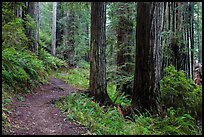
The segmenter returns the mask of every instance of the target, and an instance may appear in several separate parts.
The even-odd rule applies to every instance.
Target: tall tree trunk
[[[89,26],[88,21],[85,25],[84,30],[86,35],[85,40],[86,46],[89,47]],[[88,51],[85,55],[85,59],[88,63],[90,59],[89,58],[89,53]]]
[[[190,61],[190,52],[189,48],[190,50],[189,44],[190,46],[189,37],[189,28],[186,29],[187,33],[186,31],[187,35],[186,33],[187,47],[187,53],[188,51],[187,56],[187,71],[189,78],[192,77],[191,74],[191,70],[190,66],[191,68]]]
[[[96,101],[97,101],[104,105],[105,104],[106,105],[110,104],[110,100],[111,101],[107,93],[107,89],[106,72],[106,58],[105,54],[106,46],[106,37],[105,33],[106,11],[106,7],[104,2],[92,2],[91,5],[91,36],[90,55],[90,83],[89,81],[90,87],[89,86],[90,91],[90,95],[94,97]]]
[[[31,40],[32,44],[31,42],[30,50],[34,51],[34,45],[33,47],[34,43],[34,31],[31,27],[27,26],[27,34]],[[34,7],[35,3],[33,2],[28,2],[27,5],[28,3],[27,7],[28,5],[28,13],[30,16],[31,17],[34,19]]]
[[[90,28],[89,30],[90,26],[89,22],[86,22],[85,26],[86,40],[85,39],[86,43],[86,46],[89,47],[90,45]],[[90,62],[90,54],[88,51],[85,55],[85,60],[88,62]],[[86,3],[86,9],[89,13],[89,5],[90,4]]]
[[[25,2],[21,5],[23,5],[22,8],[22,19],[25,20],[26,20],[26,16],[28,13],[28,2]],[[25,32],[28,37],[29,35],[28,34],[28,30],[27,26],[25,22],[23,22],[23,26],[26,31],[27,32]]]
[[[72,10],[68,10],[70,11],[67,11],[67,19],[68,17],[67,23],[67,27],[66,27],[68,35],[66,35],[67,39],[67,46],[66,44],[67,48],[67,55],[68,65],[70,66],[74,66],[74,39],[75,41],[74,37],[74,33],[75,29],[74,26],[73,28],[75,19],[74,14],[74,12]]]
[[[162,22],[162,32],[168,31],[168,2],[164,2],[164,10],[163,15],[164,13],[163,17]],[[165,56],[165,52],[163,52],[162,55],[161,59],[162,57],[162,70],[161,68],[162,73],[161,71],[162,76],[160,77],[163,77],[163,71],[166,66],[168,66],[168,61],[166,57]],[[167,42],[167,40],[168,39],[165,38],[161,39],[161,43],[163,51],[165,48],[165,46]]]
[[[190,16],[190,34],[191,48],[191,64],[192,68],[191,66],[192,70],[191,68],[192,79],[194,79],[194,68],[193,70],[194,66],[193,63],[194,65],[194,50],[193,52],[194,48],[194,24],[193,26],[194,22],[194,2],[190,2],[189,8]]]
[[[202,40],[200,37],[201,36],[199,30],[199,23],[197,23],[197,29],[198,27],[197,32],[197,38],[198,36],[197,43],[198,41],[197,45],[198,43],[198,62],[201,63],[202,63],[202,47],[201,43],[203,43],[199,41]],[[202,4],[196,4],[198,5],[198,9],[197,22],[201,21],[200,20],[200,5]]]
[[[56,29],[57,27],[56,32],[56,45],[62,45],[63,43],[63,38],[64,30],[61,23],[56,22]],[[64,4],[65,3],[61,2],[57,4],[57,13],[56,20],[59,20],[63,18],[64,16],[64,9],[63,8]]]
[[[51,50],[52,48],[51,52],[54,57],[56,54],[56,22],[57,8],[57,2],[53,2],[53,12],[52,27],[52,45]]]
[[[30,2],[26,3],[26,4],[28,11],[25,11],[34,19],[35,23],[35,29],[31,28],[27,26],[26,27],[26,31],[27,29],[26,33],[31,40],[33,44],[31,44],[31,48],[30,46],[31,50],[32,50],[38,54],[38,49],[39,33],[39,2]]]
[[[158,105],[160,101],[160,75],[161,63],[160,56],[161,52],[160,47],[160,39],[161,25],[162,15],[163,3],[157,2],[145,3],[147,2],[139,2],[137,8],[137,16],[136,39],[136,62],[135,66],[134,87],[132,101],[133,106],[138,106],[139,110],[143,112],[147,110],[151,113],[157,113],[159,110]]]
[[[13,2],[13,6],[14,14],[17,18],[18,17],[22,18],[22,3],[24,2]]]
[[[118,14],[120,14],[120,15],[117,28],[117,59],[116,57],[117,65],[117,70],[119,73],[119,79],[121,79],[121,75],[123,77],[127,77],[128,75],[133,73],[133,67],[134,66],[130,65],[132,61],[131,50],[131,37],[133,29],[133,27],[130,21],[130,20],[126,14],[128,14],[128,7],[126,3],[121,3],[119,6],[119,10]],[[124,81],[120,80],[117,85],[117,90],[121,90],[121,93],[126,93],[124,94],[132,96],[132,88],[131,81]],[[122,87],[121,85],[122,83]],[[122,89],[119,89],[120,88]]]
[[[37,55],[38,53],[38,48],[39,34],[39,2],[35,2],[35,7],[34,12],[36,24],[36,28],[34,32],[35,42],[35,49],[34,49]]]

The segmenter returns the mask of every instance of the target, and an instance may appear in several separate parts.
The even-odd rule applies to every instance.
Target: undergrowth
[[[200,134],[195,125],[193,119],[189,114],[185,114],[180,116],[175,116],[175,110],[171,108],[167,111],[170,113],[170,116],[165,118],[158,117],[154,117],[150,115],[140,114],[142,115],[134,115],[133,120],[124,119],[122,115],[116,107],[109,108],[105,112],[101,106],[97,103],[93,101],[89,98],[87,94],[81,93],[72,93],[67,96],[62,98],[55,102],[55,105],[58,107],[67,115],[68,119],[73,120],[79,121],[79,123],[89,128],[89,129],[93,134],[102,135],[159,135],[187,135],[192,134],[190,135]]]
[[[202,87],[196,84],[195,84],[193,80],[189,78],[188,79],[184,70],[177,71],[173,65],[169,65],[171,66],[167,67],[164,69],[165,75],[161,81],[161,85],[162,99],[164,104],[168,107],[172,107],[177,110],[179,110],[177,112],[181,114],[187,113],[192,115],[197,120],[202,120]]]
[[[89,129],[93,134],[102,135],[163,135],[191,135],[202,134],[202,131],[196,126],[194,118],[188,113],[184,113],[180,114],[177,109],[176,111],[173,107],[168,107],[168,116],[164,118],[158,116],[154,116],[147,114],[133,115],[133,118],[127,117],[128,119],[124,118],[119,109],[115,107],[109,108],[105,112],[103,109],[98,103],[94,102],[92,98],[88,97],[88,95],[84,93],[72,93],[67,96],[62,98],[55,102],[55,105],[61,109],[65,113],[69,119],[78,121],[81,124],[89,128]],[[89,73],[88,68],[75,68],[65,71],[64,70],[61,72],[59,71],[56,73],[57,77],[64,79],[67,83],[72,84],[84,89],[88,89]],[[113,82],[108,84],[108,94],[113,101],[117,95],[116,88],[115,84]],[[125,105],[129,105],[130,101],[124,95],[120,95],[115,103]]]

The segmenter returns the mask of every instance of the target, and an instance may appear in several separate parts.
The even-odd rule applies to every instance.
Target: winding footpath
[[[54,106],[53,101],[72,92],[76,92],[77,88],[71,85],[66,84],[65,82],[59,79],[55,78],[50,78],[49,83],[41,85],[35,89],[34,90],[31,94],[27,94],[23,97],[25,97],[25,101],[19,101],[15,98],[13,98],[13,102],[10,107],[12,112],[9,116],[9,120],[11,124],[10,134],[13,135],[80,135],[90,133],[86,127],[84,127],[76,123],[77,122],[67,120],[65,115],[57,108]]]

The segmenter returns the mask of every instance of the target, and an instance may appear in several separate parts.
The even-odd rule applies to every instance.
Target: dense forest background
[[[48,76],[53,75],[66,81],[67,83],[77,85],[80,89],[86,93],[76,93],[59,100],[56,104],[64,111],[70,110],[69,118],[80,121],[84,125],[90,127],[92,132],[98,134],[202,134],[202,2],[196,2],[85,2],[3,2],[2,7],[2,122],[2,128],[5,133],[9,128],[8,115],[10,112],[7,106],[12,103],[12,95],[23,101],[23,95],[31,92],[36,86],[47,82]],[[93,101],[96,104],[88,107],[83,104]],[[75,99],[75,102],[71,101],[71,97]],[[66,106],[66,102],[72,105]],[[101,123],[97,118],[101,117]]]

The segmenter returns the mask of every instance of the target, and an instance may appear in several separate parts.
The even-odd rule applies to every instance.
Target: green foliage
[[[146,114],[134,115],[131,121],[123,118],[122,114],[118,110],[118,108],[108,108],[105,112],[102,107],[100,107],[98,103],[96,103],[90,98],[85,94],[76,93],[72,93],[56,102],[56,106],[62,109],[62,111],[66,113],[68,118],[72,120],[77,120],[81,124],[89,128],[93,134],[101,135],[102,134],[107,134],[116,135],[120,134],[125,135],[133,134],[138,135],[150,134],[163,135],[176,135],[201,134],[194,122],[194,119],[188,114],[184,113],[180,114],[178,110],[171,109],[173,108],[168,109],[169,116],[165,118],[157,117],[149,115],[151,114]],[[57,74],[59,78],[61,78],[65,80],[69,83],[76,85],[83,88],[88,88],[88,78],[89,71],[85,69],[77,68],[69,70],[66,74],[61,72]],[[117,94],[116,87],[114,83],[108,83],[108,93],[111,99],[114,100]],[[129,105],[130,101],[124,95],[120,95],[115,103],[123,105]]]
[[[67,59],[67,55],[68,53],[72,55],[72,57],[68,60],[74,64],[79,64],[80,61],[85,58],[85,57],[89,51],[89,37],[91,36],[88,36],[85,30],[88,25],[88,30],[89,32],[90,24],[90,3],[86,3],[71,2],[67,3],[63,2],[59,2],[61,3],[58,3],[57,20],[57,41],[56,52],[56,56],[62,59]],[[52,3],[44,2],[43,1],[41,5],[40,3],[40,11],[41,9],[40,16],[41,17],[40,24],[40,33],[39,31],[40,44],[45,46],[46,48],[50,49],[51,41],[51,33],[52,7]],[[72,49],[69,49],[70,45],[68,45],[68,44],[69,39],[73,44]],[[68,17],[67,16],[69,12],[69,15],[73,15],[73,19],[72,19]],[[68,38],[67,36],[66,29],[70,34]],[[87,33],[90,34],[90,32]]]
[[[40,19],[41,17],[40,24],[40,32],[41,32],[47,36],[51,36],[51,25],[52,21],[51,23],[52,17],[53,3],[51,2],[41,2],[40,5]]]
[[[85,60],[81,60],[78,67],[84,69],[89,70],[90,68],[90,63],[86,62]]]
[[[22,44],[24,48],[25,46],[26,48],[27,43],[29,43],[29,39],[27,38],[25,34],[25,30],[23,26],[23,22],[21,18],[14,18],[14,19],[7,23],[2,26],[2,44],[3,48],[8,47],[14,46],[15,44],[15,47],[22,48]]]
[[[10,126],[9,122],[8,121],[8,114],[11,113],[7,108],[8,105],[12,102],[11,97],[11,92],[13,89],[8,85],[4,82],[2,84],[2,134],[6,134]]]
[[[122,93],[118,93],[118,91],[116,89],[116,84],[112,83],[108,83],[107,90],[109,96],[112,101],[115,101],[116,104],[119,104],[123,106],[127,106],[131,104],[131,100],[128,99],[127,96],[124,95],[124,93],[120,94]]]
[[[132,30],[134,30],[136,25],[135,22],[135,13],[136,15],[135,6],[136,8],[135,3],[118,2],[116,3],[108,2],[107,5],[107,26],[106,24],[107,29],[106,33],[107,37],[106,43],[107,43],[106,55],[107,61],[107,80],[111,82],[115,82],[118,85],[120,85],[124,79],[124,84],[127,84],[128,88],[132,89],[133,85],[134,69],[135,61],[134,63],[135,47],[135,31]],[[119,58],[122,57],[123,59],[116,60]],[[121,64],[120,67],[117,63]],[[126,92],[130,92],[132,91],[128,91]]]
[[[42,32],[43,31],[39,31],[39,41],[40,45],[45,47],[49,47],[50,44],[51,46],[51,40],[52,40],[50,36],[50,35],[47,34]]]
[[[132,120],[124,119],[122,115],[116,107],[110,108],[106,108],[106,112],[98,103],[96,103],[90,98],[89,98],[87,94],[79,93],[72,93],[67,96],[62,98],[55,102],[55,105],[61,109],[65,113],[69,119],[79,121],[77,122],[89,128],[92,134],[103,135],[153,135],[151,134],[158,135],[186,135],[190,134],[193,135],[198,134],[202,134],[195,127],[193,120],[191,116],[187,114],[177,117],[176,116],[173,109],[169,109],[170,116],[166,118],[154,117],[149,114],[145,114],[135,115]]]
[[[60,107],[64,112],[66,109],[66,113],[69,114],[68,117],[68,118],[73,120],[74,119],[78,121],[80,121],[80,123],[88,127],[97,134],[104,134],[105,131],[107,135],[108,134],[113,134],[113,129],[118,126],[123,127],[120,124],[119,120],[121,120],[121,118],[119,119],[117,118],[122,117],[117,111],[114,107],[114,109],[110,109],[106,112],[103,111],[102,107],[98,106],[100,105],[96,103],[87,98],[87,95],[81,94],[83,95],[73,93],[66,97],[65,97],[60,101],[56,102],[56,106]],[[118,119],[118,122],[115,121],[115,123],[112,122],[113,119]]]
[[[60,71],[59,71],[55,74],[54,75],[59,78],[65,80],[67,83],[72,84],[80,88],[87,89],[89,88],[89,65],[86,61],[82,61],[79,65],[81,67],[72,69]],[[114,102],[117,104],[121,104],[122,106],[129,105],[130,105],[131,102],[127,98],[124,94],[118,94],[116,90],[116,86],[113,82],[109,82],[107,87],[107,91],[110,98],[111,98],[113,102],[117,96],[117,100]]]
[[[43,62],[44,66],[45,66],[47,71],[48,71],[52,69],[56,69],[55,70],[59,68],[66,67],[67,67],[67,66],[66,62],[56,57],[54,57],[49,53],[42,48],[39,50],[39,60],[40,58]]]
[[[42,78],[46,76],[46,74],[45,69],[41,60],[39,60],[35,54],[29,51],[25,50],[16,50],[15,48],[11,47],[9,48],[7,48],[2,51],[2,77],[5,82],[11,86],[16,88],[22,85],[21,88],[25,87],[26,89],[25,85],[26,85],[31,88],[34,84],[36,82]],[[20,82],[21,84],[17,83]]]
[[[87,69],[77,68],[72,69],[68,70],[66,74],[63,73],[65,72],[61,73],[56,73],[56,77],[57,77],[66,81],[67,83],[72,84],[78,87],[82,88],[87,89],[89,85],[89,70]]]
[[[162,122],[157,124],[160,124],[159,128],[162,134],[169,135],[179,135],[177,134],[184,135],[192,135],[199,134],[199,132],[194,122],[194,120],[189,114],[185,114],[181,115],[180,116],[176,115],[176,109],[175,111],[172,107],[168,109],[169,117],[165,118],[161,121]]]
[[[193,80],[186,77],[185,71],[182,70],[178,71],[176,70],[174,66],[170,65],[170,66],[165,68],[164,71],[166,74],[161,81],[161,88],[163,103],[169,107],[173,107],[176,109],[181,108],[180,113],[188,113],[192,114],[195,118],[199,115],[201,116],[202,110],[202,91],[201,89],[202,87],[194,83]]]

